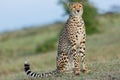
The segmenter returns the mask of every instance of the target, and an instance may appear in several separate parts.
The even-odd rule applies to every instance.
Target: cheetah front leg
[[[88,72],[88,69],[86,65],[85,54],[85,40],[84,40],[82,41],[81,41],[79,49],[79,53],[81,57],[82,66],[83,68],[83,72]]]
[[[80,75],[80,66],[79,62],[80,62],[79,58],[79,54],[77,54],[77,52],[76,45],[74,45],[73,47],[72,45],[71,53],[73,57],[74,66],[73,70],[75,74],[76,75]]]

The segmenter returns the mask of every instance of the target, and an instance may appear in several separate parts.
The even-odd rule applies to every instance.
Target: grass
[[[75,76],[72,74],[68,74],[62,75],[62,74],[48,78],[42,79],[43,80],[120,80],[120,35],[119,37],[120,31],[120,15],[115,15],[113,16],[99,16],[100,26],[98,27],[100,31],[100,33],[98,33],[91,35],[87,36],[86,51],[86,55],[88,66],[91,71],[89,74],[82,73],[81,76]],[[42,72],[46,72],[55,69],[56,62],[55,60],[57,52],[58,51],[53,51],[41,54],[37,53],[38,54],[34,54],[34,50],[33,48],[35,48],[36,44],[44,42],[46,39],[56,36],[56,35],[61,27],[57,27],[57,28],[54,26],[61,26],[61,24],[56,24],[58,25],[50,25],[55,27],[44,28],[43,29],[43,30],[39,28],[39,30],[37,29],[35,30],[42,31],[41,33],[34,33],[37,35],[28,35],[23,37],[19,37],[15,36],[10,38],[10,37],[4,41],[1,41],[0,46],[0,51],[5,52],[3,53],[0,52],[0,80],[22,80],[27,78],[23,70],[23,64],[26,59],[30,62],[32,70],[35,71]],[[21,50],[16,51],[16,49],[21,46],[22,47]],[[14,53],[9,53],[10,51],[8,50],[13,50]],[[30,54],[31,51],[33,51],[33,53]],[[20,52],[23,51],[24,53]],[[48,29],[47,31],[46,28]]]
[[[21,56],[25,56],[24,54],[28,55],[33,54],[34,54],[36,50],[36,46],[37,48],[38,44],[41,45],[47,40],[57,35],[58,35],[58,34],[62,27],[63,26],[62,23],[58,23],[56,24],[50,25],[48,26],[35,28],[22,30],[19,31],[6,33],[0,36],[1,40],[0,41],[1,42],[0,45],[0,53],[1,53],[0,55],[2,59],[5,59],[8,55],[8,57],[12,57],[13,58]]]

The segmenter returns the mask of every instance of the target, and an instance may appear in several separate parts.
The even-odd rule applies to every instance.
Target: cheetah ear
[[[76,2],[69,2],[68,1],[67,6],[69,6],[74,5],[72,4]]]
[[[83,5],[83,2],[79,2],[79,3]]]
[[[83,2],[79,2],[82,6],[83,8],[84,3]]]
[[[68,8],[70,5],[70,3],[68,2],[66,4]]]

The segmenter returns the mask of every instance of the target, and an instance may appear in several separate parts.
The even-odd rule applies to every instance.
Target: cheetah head
[[[69,3],[69,7],[70,15],[77,16],[82,16],[83,12],[83,7],[81,3],[79,2],[71,2],[73,3]]]

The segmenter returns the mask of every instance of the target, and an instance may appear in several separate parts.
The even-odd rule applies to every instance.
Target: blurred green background
[[[2,29],[6,27],[0,26],[0,32],[1,30],[0,37],[0,80],[21,80],[26,79],[26,76],[23,69],[24,69],[23,65],[24,61],[28,60],[30,62],[32,70],[35,71],[41,71],[39,72],[49,71],[55,69],[56,61],[57,48],[59,36],[59,34],[63,28],[65,24],[65,22],[68,17],[69,12],[67,7],[66,4],[67,0],[57,0],[57,3],[53,3],[55,4],[60,7],[61,7],[63,12],[60,19],[56,19],[51,22],[50,22],[46,20],[46,24],[42,25],[34,24],[38,26],[33,26],[33,23],[31,26],[23,27],[14,29],[15,27],[12,29],[8,30]],[[83,3],[84,7],[84,13],[83,17],[85,22],[87,35],[86,52],[87,63],[89,68],[92,71],[88,74],[81,74],[81,76],[71,77],[73,76],[67,75],[60,75],[44,79],[45,80],[54,80],[52,79],[59,80],[120,80],[120,34],[120,5],[113,4],[112,8],[107,8],[110,10],[100,10],[100,9],[94,1],[96,0],[68,0],[71,2],[80,1]],[[46,14],[48,15],[42,17],[47,19],[52,14]],[[57,15],[56,11],[53,11],[52,15],[57,16]],[[97,0],[98,2],[102,4],[102,0]],[[45,9],[44,12],[38,14],[40,15],[43,13],[47,13]],[[59,12],[59,8],[57,8],[58,14]],[[46,10],[45,6],[43,6],[43,10],[45,8]],[[108,1],[104,1],[105,4]],[[37,17],[41,19],[43,19],[41,17]],[[0,24],[4,24],[2,22],[2,20]],[[49,6],[48,3],[47,6]]]

